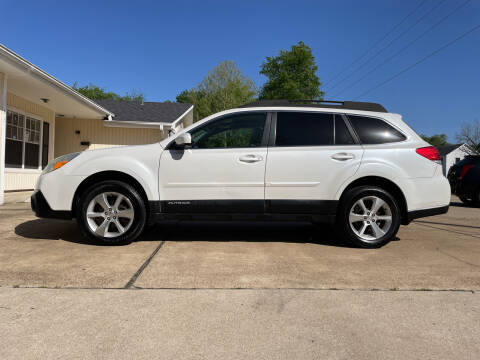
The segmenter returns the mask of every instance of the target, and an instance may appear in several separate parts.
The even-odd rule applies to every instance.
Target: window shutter
[[[48,164],[48,160],[49,142],[49,123],[45,122],[43,124],[43,132],[42,151],[42,170]]]

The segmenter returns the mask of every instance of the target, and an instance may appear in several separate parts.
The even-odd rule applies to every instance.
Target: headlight
[[[46,174],[52,171],[56,170],[60,168],[81,154],[81,152],[75,152],[77,153],[73,153],[61,156],[55,159],[48,163],[48,164],[42,172],[42,175]]]

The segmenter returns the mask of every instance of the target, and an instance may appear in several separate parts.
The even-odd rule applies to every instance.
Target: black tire
[[[398,203],[392,195],[384,189],[374,186],[361,186],[348,190],[342,197],[339,206],[336,219],[336,231],[338,236],[343,240],[356,247],[367,248],[378,248],[383,246],[395,238],[401,222],[401,212]],[[357,235],[352,229],[349,218],[350,211],[356,202],[361,199],[370,196],[374,196],[386,202],[390,209],[391,215],[391,222],[389,227],[385,234],[377,239],[371,240],[366,240]],[[378,224],[382,225],[383,223],[376,220]]]
[[[95,243],[106,245],[122,245],[130,243],[139,237],[145,229],[147,220],[147,214],[145,204],[143,198],[135,188],[130,185],[120,181],[105,181],[94,185],[87,189],[80,197],[76,211],[76,219],[82,233],[86,238]],[[121,235],[113,237],[108,237],[100,236],[91,229],[87,221],[87,209],[91,201],[99,194],[112,192],[121,194],[129,200],[133,208],[134,212],[133,219],[127,230]]]
[[[468,206],[480,206],[480,190],[478,194],[476,194],[476,199],[466,198],[468,197],[463,196],[459,196],[459,197],[462,202],[463,203]]]

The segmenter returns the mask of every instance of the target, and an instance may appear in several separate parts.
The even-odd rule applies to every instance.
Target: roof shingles
[[[95,100],[99,105],[107,109],[115,114],[113,120],[117,121],[132,122],[159,123],[171,123],[178,119],[183,114],[192,106],[191,104],[168,102],[150,102],[128,101],[104,100]]]
[[[439,152],[440,156],[444,156],[455,150],[464,144],[450,144],[452,145],[448,145],[437,147],[437,149]]]

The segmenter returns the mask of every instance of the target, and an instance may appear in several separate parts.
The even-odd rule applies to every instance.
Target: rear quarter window
[[[348,115],[349,120],[360,138],[361,143],[366,144],[378,144],[398,142],[405,140],[407,138],[402,133],[381,119],[362,116],[356,116]]]

